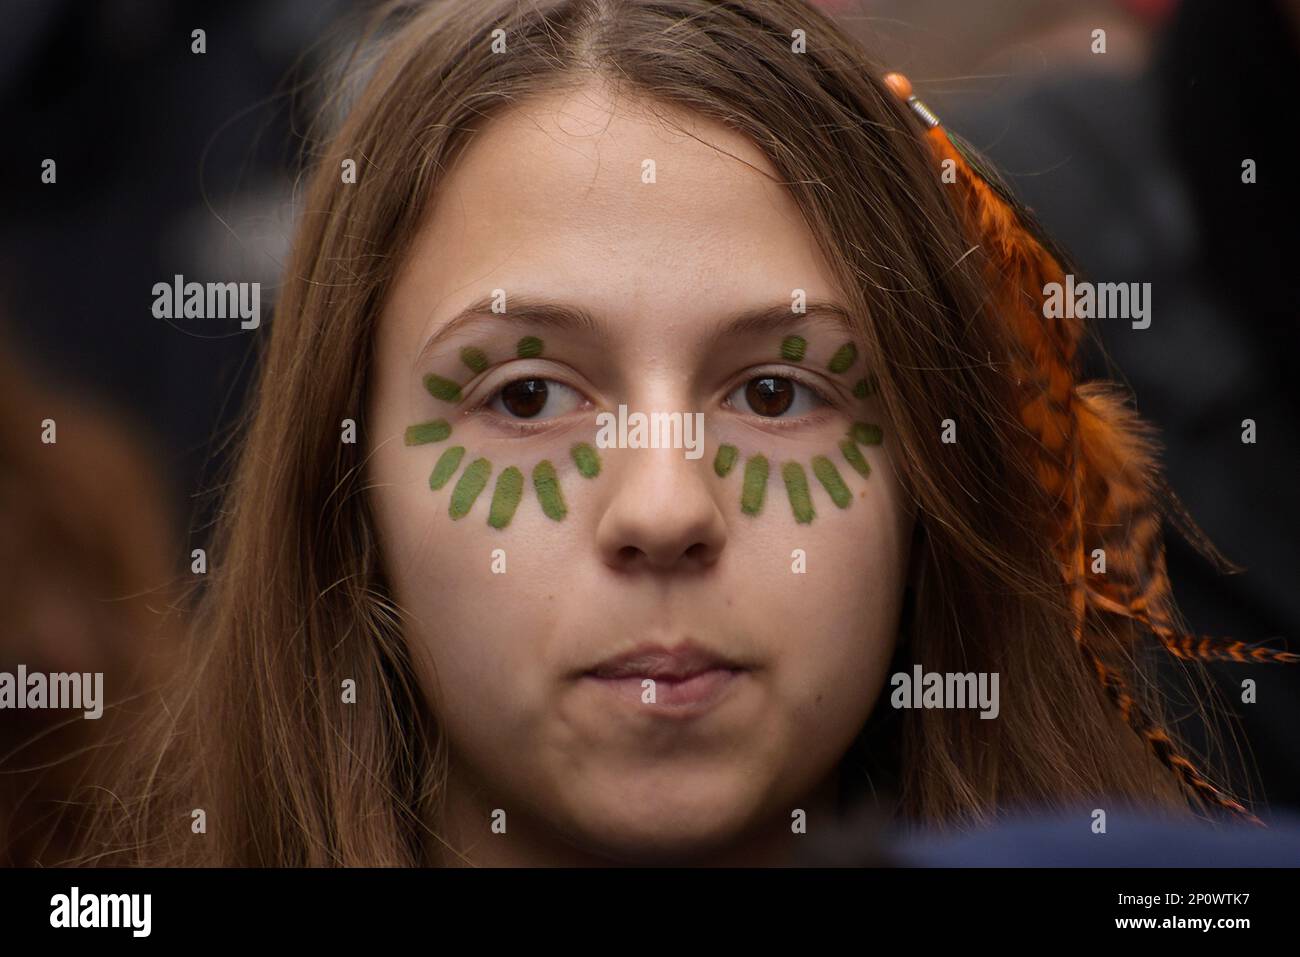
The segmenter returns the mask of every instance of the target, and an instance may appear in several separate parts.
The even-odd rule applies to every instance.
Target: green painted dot
[[[465,453],[465,448],[461,446],[455,446],[445,450],[439,459],[429,477],[429,484],[431,489],[438,490],[444,487],[458,467]]]
[[[492,469],[491,463],[483,458],[477,458],[462,473],[452,493],[449,512],[452,519],[457,520],[468,514],[478,496],[486,485]]]
[[[424,379],[424,385],[427,391],[436,398],[446,401],[453,402],[459,400],[461,393],[460,385],[449,379],[433,374],[427,374]]]
[[[849,439],[844,439],[838,444],[846,462],[864,477],[870,476],[870,466],[855,443]]]
[[[763,506],[769,469],[767,458],[757,454],[746,461],[742,490],[741,507],[744,514],[757,515]]]
[[[524,485],[523,473],[517,467],[511,466],[501,472],[496,483],[489,511],[488,524],[497,529],[505,528],[511,521],[521,499]]]
[[[828,365],[828,370],[839,375],[851,367],[857,358],[857,349],[852,342],[843,344],[834,354]]]
[[[810,524],[816,515],[812,504],[806,474],[802,466],[796,462],[787,462],[782,467],[782,475],[787,491],[792,510],[797,523]]]
[[[444,420],[440,419],[412,425],[406,428],[404,440],[406,445],[410,446],[443,441],[451,434],[451,426]]]
[[[601,465],[599,456],[595,449],[587,443],[578,443],[571,448],[571,456],[581,475],[586,478],[594,478],[600,473]]]
[[[724,477],[731,471],[735,464],[738,456],[738,449],[734,446],[725,444],[718,447],[713,465],[715,473],[720,477]]]
[[[532,474],[534,487],[543,510],[547,517],[557,521],[562,520],[568,512],[562,494],[555,469],[551,462],[544,460],[536,465]]]
[[[853,393],[857,398],[864,399],[876,393],[878,386],[877,376],[873,374],[866,378],[859,379],[853,388]]]
[[[880,426],[863,422],[855,422],[850,431],[850,436],[858,445],[880,445],[884,436]]]
[[[811,463],[814,475],[826,490],[835,505],[839,508],[846,508],[852,503],[852,494],[844,482],[839,472],[829,458],[822,456],[815,456]]]
[[[805,358],[807,344],[805,339],[795,334],[784,338],[781,345],[781,357],[788,361],[799,362]]]
[[[518,358],[534,358],[541,355],[543,350],[543,341],[539,338],[532,336],[527,336],[520,339],[517,344],[516,350]]]
[[[475,373],[480,373],[488,366],[488,359],[485,353],[481,349],[467,345],[460,350],[460,356],[462,363]]]

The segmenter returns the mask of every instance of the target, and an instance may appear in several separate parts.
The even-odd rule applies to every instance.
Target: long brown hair
[[[918,570],[899,656],[933,671],[998,673],[1005,693],[999,721],[941,708],[903,713],[896,812],[901,821],[953,825],[981,821],[1011,808],[1109,801],[1187,810],[1175,781],[1143,748],[1106,699],[1072,641],[1070,613],[1048,533],[1051,506],[1023,453],[1015,389],[999,359],[1017,347],[995,310],[974,249],[913,124],[881,81],[882,71],[824,15],[796,0],[537,0],[470,0],[388,5],[369,23],[332,105],[339,122],[315,154],[261,372],[211,553],[212,568],[188,638],[193,661],[158,712],[156,727],[92,830],[91,860],[266,865],[409,865],[439,860],[439,811],[446,760],[435,709],[420,693],[404,645],[401,613],[389,594],[367,498],[363,445],[339,442],[341,422],[353,418],[364,435],[374,325],[413,234],[465,141],[506,104],[598,78],[626,95],[696,111],[753,138],[791,192],[857,317],[862,346],[880,359],[879,391],[897,438],[898,468],[919,512]],[[1098,644],[1114,644],[1131,687],[1150,692],[1129,622],[1093,620]],[[340,687],[349,678],[362,690],[355,705],[340,707]],[[349,158],[358,164],[357,182],[343,183],[339,171]],[[941,441],[946,418],[959,426],[956,445]],[[207,833],[193,834],[193,811],[205,811]],[[504,30],[505,54],[491,51],[496,29]],[[806,52],[792,50],[796,30],[805,31]]]

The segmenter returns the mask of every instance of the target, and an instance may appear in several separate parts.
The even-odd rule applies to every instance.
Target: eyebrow
[[[788,302],[780,302],[767,306],[746,310],[720,321],[710,334],[710,344],[731,337],[761,334],[775,334],[787,331],[792,328],[819,322],[833,324],[840,331],[856,339],[856,332],[851,314],[839,304],[826,300],[809,300],[801,312],[793,312]]]
[[[528,324],[555,330],[587,333],[603,341],[609,336],[607,326],[582,307],[542,297],[530,296],[513,296],[510,311],[502,313],[493,309],[496,298],[489,294],[475,301],[461,310],[428,338],[416,356],[417,365],[436,350],[443,342],[467,326],[488,320],[516,325]]]
[[[608,342],[610,335],[608,323],[581,306],[540,296],[513,296],[509,313],[493,311],[494,297],[484,296],[462,309],[428,338],[415,359],[417,365],[448,339],[467,326],[490,320],[518,325],[529,324],[559,331],[586,333],[603,342]],[[786,301],[748,309],[718,321],[708,335],[706,346],[712,346],[722,339],[767,333],[774,334],[811,322],[830,322],[849,336],[855,336],[854,322],[848,311],[836,303],[828,300],[809,300],[801,312],[794,312]]]

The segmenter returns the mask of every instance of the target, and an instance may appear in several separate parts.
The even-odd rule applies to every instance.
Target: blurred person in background
[[[165,621],[178,594],[174,586],[182,560],[170,489],[160,473],[158,451],[145,434],[114,409],[91,406],[83,396],[53,383],[10,348],[0,348],[0,569],[0,616],[0,670],[13,675],[21,664],[28,673],[103,674],[101,717],[85,718],[83,710],[7,707],[0,715],[0,865],[54,864],[68,855],[76,821],[63,813],[84,797],[85,776],[92,755],[108,756],[127,716],[138,715],[139,696],[156,686],[166,667]]]

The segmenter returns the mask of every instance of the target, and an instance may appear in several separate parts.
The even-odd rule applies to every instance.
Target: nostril
[[[630,568],[642,562],[658,564],[655,553],[633,545],[626,545],[618,549],[617,562],[621,567]],[[673,564],[683,559],[692,563],[707,564],[712,553],[708,545],[703,542],[696,542],[683,551],[673,553],[671,560],[664,556],[664,564]]]

